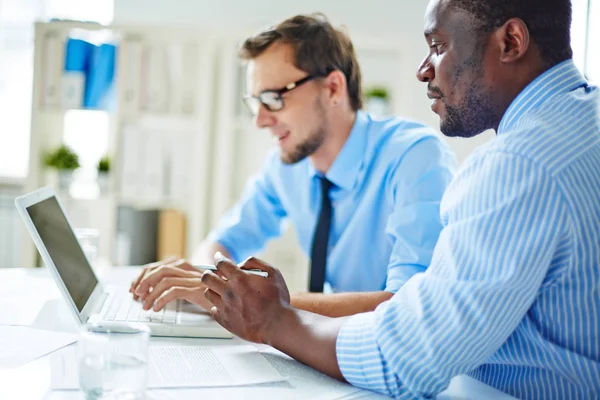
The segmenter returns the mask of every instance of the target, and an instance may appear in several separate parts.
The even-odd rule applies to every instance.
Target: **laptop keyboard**
[[[159,313],[152,310],[142,310],[142,302],[134,300],[130,293],[117,292],[114,296],[103,319],[107,321],[149,322],[157,323],[174,324],[178,323],[177,313],[179,308],[180,301],[174,301],[169,303]]]

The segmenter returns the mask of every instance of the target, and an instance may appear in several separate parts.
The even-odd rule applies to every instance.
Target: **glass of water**
[[[92,323],[85,325],[81,328],[78,344],[79,378],[80,387],[84,392],[87,400],[111,399],[116,400],[135,400],[144,399],[147,386],[148,372],[148,347],[150,331],[146,325],[131,323],[120,323],[110,324]]]

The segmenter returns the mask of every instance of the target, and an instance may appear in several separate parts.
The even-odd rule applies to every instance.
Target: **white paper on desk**
[[[13,325],[28,326],[33,324],[43,305],[43,300],[41,303],[35,302],[23,302],[21,296],[13,296],[15,297],[1,298],[0,301],[0,325]],[[14,306],[19,303],[18,307]]]
[[[32,325],[46,301],[61,296],[55,283],[51,279],[28,276],[23,270],[15,270],[11,272],[6,280],[0,281],[0,293],[2,293],[0,300],[0,325],[15,325],[28,326]]]
[[[252,346],[245,345],[241,346],[218,346],[210,347],[188,346],[163,346],[149,347],[149,371],[148,388],[225,387],[285,381],[285,378],[267,361],[265,357]],[[78,389],[78,383],[76,352],[70,347],[54,354],[52,360],[52,389]]]
[[[317,400],[339,399],[361,391],[361,389],[352,386],[346,383],[341,382],[305,365],[274,349],[267,349],[262,352],[271,365],[281,374],[289,377],[289,383],[300,393],[306,398]]]
[[[70,344],[76,341],[78,335],[66,333],[35,329],[24,326],[0,326],[0,368],[11,368],[18,367]]]

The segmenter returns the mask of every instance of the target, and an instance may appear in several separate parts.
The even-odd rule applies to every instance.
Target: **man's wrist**
[[[278,314],[276,318],[271,319],[271,323],[268,324],[262,339],[263,344],[269,345],[273,347],[278,348],[282,343],[280,341],[288,336],[287,332],[294,330],[298,324],[299,320],[296,310],[290,306],[284,306]]]

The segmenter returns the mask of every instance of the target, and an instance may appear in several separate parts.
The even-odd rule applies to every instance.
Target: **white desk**
[[[9,306],[19,301],[20,316],[26,319],[28,315],[39,314],[32,326],[49,329],[58,330],[67,323],[71,323],[69,316],[56,310],[55,305],[62,303],[58,299],[60,295],[46,269],[0,269],[0,307]],[[84,399],[80,392],[50,391],[51,368],[49,355],[21,367],[12,369],[0,369],[0,399],[12,399],[27,400],[31,399],[62,400]],[[237,388],[181,389],[153,391],[148,392],[148,399],[220,399],[304,399],[311,396],[307,388],[295,387],[292,382]],[[452,380],[450,387],[437,397],[440,399],[479,399],[504,400],[513,398],[466,376],[459,376]],[[248,344],[237,338],[231,340],[221,339],[152,338],[152,343],[184,345],[213,346],[239,344]],[[129,282],[131,277],[135,276],[135,269],[127,268],[117,268],[106,274],[109,281]],[[386,397],[364,391],[360,396],[351,399],[385,399]],[[0,313],[0,324],[6,324],[6,314]],[[266,346],[256,346],[260,349]]]

